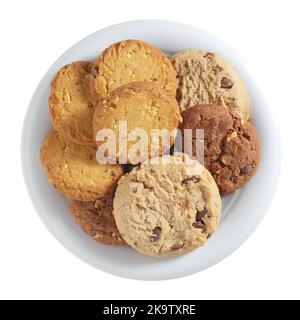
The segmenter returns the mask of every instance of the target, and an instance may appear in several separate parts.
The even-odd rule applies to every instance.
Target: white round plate
[[[146,280],[157,280],[170,279],[184,276],[200,271],[213,265],[226,257],[241,245],[251,234],[262,219],[273,197],[279,174],[280,164],[280,149],[278,132],[264,98],[250,70],[236,53],[221,41],[208,33],[191,26],[169,21],[146,20],[123,23],[98,31],[77,43],[61,56],[49,69],[39,84],[32,98],[25,118],[22,136],[22,160],[24,179],[33,204],[40,217],[49,230],[60,243],[77,257],[89,264],[103,271],[116,275],[128,278]],[[50,88],[51,79],[62,66],[77,60],[88,60],[93,61],[101,51],[114,42],[128,38],[144,40],[153,44],[169,54],[192,48],[201,48],[218,52],[232,63],[244,81],[250,94],[251,104],[251,119],[257,127],[261,137],[262,155],[260,166],[256,174],[245,187],[224,199],[223,206],[222,219],[218,230],[205,246],[183,256],[167,259],[156,259],[141,255],[129,247],[117,247],[99,244],[86,235],[74,222],[68,211],[68,203],[49,183],[39,160],[39,150],[44,139],[51,127],[47,104]]]

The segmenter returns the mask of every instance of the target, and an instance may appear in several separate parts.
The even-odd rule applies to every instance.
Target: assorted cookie
[[[176,71],[178,83],[177,98],[182,112],[183,111],[197,104],[220,104],[226,106],[232,115],[239,118],[243,121],[249,120],[249,107],[250,103],[248,94],[244,84],[234,69],[226,60],[216,53],[202,50],[193,49],[174,54],[171,58],[172,63]]]
[[[167,56],[159,49],[143,41],[137,40],[125,40],[114,44],[107,48],[97,59],[92,69],[93,83],[93,87],[100,97],[104,98],[115,89],[121,86],[132,82],[143,81],[149,81],[157,83],[165,92],[173,96],[175,95],[176,87],[176,75],[171,63]]]
[[[178,124],[181,119],[179,108],[175,97],[168,96],[155,82],[135,82],[120,87],[112,92],[106,99],[101,101],[95,111],[93,121],[95,141],[98,146],[102,144],[97,139],[97,133],[102,129],[109,129],[115,132],[117,141],[116,142],[117,149],[116,152],[116,160],[119,161],[120,156],[123,152],[130,163],[137,164],[137,160],[142,161],[148,159],[151,154],[151,131],[153,128],[158,129],[165,129],[170,130],[177,129]],[[127,134],[136,128],[143,128],[147,134],[148,138],[148,152],[142,159],[142,155],[137,156],[140,160],[133,155],[127,158],[129,148],[135,144],[137,139],[133,139],[120,146],[125,149],[119,150],[119,121],[127,121]],[[167,142],[165,138],[162,142],[166,145],[161,145],[159,150],[153,150],[152,155],[157,156],[161,155],[163,149],[168,149],[174,143],[174,138]]]
[[[51,91],[48,102],[53,128],[45,139],[40,151],[40,158],[50,183],[68,199],[71,215],[84,232],[100,243],[114,245],[129,245],[141,253],[155,257],[169,257],[188,253],[201,246],[216,232],[221,217],[221,197],[242,187],[255,173],[259,164],[260,148],[258,133],[249,119],[250,114],[249,99],[245,86],[235,70],[226,60],[216,53],[195,49],[176,53],[169,59],[161,50],[150,44],[139,40],[125,40],[111,45],[99,55],[95,62],[79,61],[67,65],[58,71],[51,83]],[[191,129],[193,138],[197,136],[196,129],[204,129],[204,160],[203,165],[193,158],[196,152],[194,143],[190,155],[178,152],[173,145],[176,135],[169,135],[167,141],[162,136],[154,138],[151,134],[153,129],[173,132],[180,129],[184,139],[185,129]],[[97,153],[106,143],[98,137],[103,128],[115,134],[116,140],[115,156],[116,164],[102,164]],[[142,129],[147,135],[147,146],[145,155],[128,153],[141,140],[137,129]],[[126,133],[130,138],[120,144],[120,125],[121,121],[126,121]],[[157,150],[153,149],[153,141],[159,142]],[[171,146],[172,155],[165,155]],[[147,160],[156,156],[154,163]]]
[[[94,201],[86,201],[70,200],[70,210],[77,224],[89,235],[95,240],[102,243],[114,245],[125,245],[126,243],[121,236],[116,226],[114,218],[112,213],[113,211],[113,199],[114,195],[111,191],[105,196]]]
[[[126,242],[140,252],[150,256],[161,257],[180,255],[191,251],[204,244],[209,237],[214,233],[220,220],[221,206],[221,200],[217,185],[209,172],[199,162],[192,160],[185,154],[177,154],[173,156],[162,156],[169,157],[167,165],[163,163],[164,158],[160,164],[150,164],[146,163],[134,168],[130,173],[122,177],[119,181],[114,200],[114,215],[118,229]]]
[[[51,92],[48,103],[53,127],[59,134],[76,143],[83,145],[94,145],[92,122],[96,101],[96,97],[90,85],[92,80],[91,71],[94,63],[83,61],[79,61],[68,65],[59,70],[59,71],[51,83]]]
[[[118,180],[123,173],[123,168],[119,165],[102,165],[96,162],[96,149],[92,147],[79,145],[72,142],[59,135],[56,131],[51,131],[46,138],[41,148],[40,155],[41,162],[48,176],[50,183],[65,196],[69,198],[84,201],[89,201],[97,199],[103,196],[116,186]]]
[[[244,123],[238,118],[233,118],[229,113],[227,108],[221,105],[197,105],[184,111],[182,115],[183,119],[181,126],[183,134],[185,129],[191,129],[194,137],[196,133],[196,129],[204,129],[204,165],[210,172],[214,178],[219,188],[221,195],[230,193],[242,187],[255,173],[259,163],[260,155],[260,147],[258,133],[252,123],[248,122]],[[193,154],[196,155],[195,145],[193,145]]]

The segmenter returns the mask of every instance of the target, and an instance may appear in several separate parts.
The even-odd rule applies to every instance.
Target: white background
[[[300,182],[299,168],[300,88],[300,5],[298,0],[273,1],[249,0],[245,1],[187,0],[144,1],[138,0],[86,1],[17,1],[11,0],[0,3],[0,124],[1,142],[0,175],[0,298],[126,299],[189,299],[300,298]],[[280,182],[276,196],[265,218],[253,235],[239,250],[217,265],[203,272],[181,279],[157,282],[146,282],[123,279],[103,273],[83,263],[64,249],[49,233],[39,219],[31,204],[23,182],[20,159],[20,145],[21,131],[24,115],[31,96],[40,79],[48,68],[63,52],[80,39],[101,28],[124,21],[145,18],[167,19],[193,24],[218,36],[239,52],[260,77],[261,85],[277,122],[281,128],[283,151],[283,163]]]

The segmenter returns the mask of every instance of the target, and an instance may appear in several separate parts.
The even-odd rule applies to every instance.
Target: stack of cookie
[[[231,192],[243,186],[256,171],[260,152],[257,132],[249,121],[249,99],[243,83],[230,65],[215,53],[193,50],[176,54],[170,59],[156,47],[139,40],[127,40],[113,44],[101,53],[94,63],[83,61],[74,62],[60,69],[52,81],[49,107],[53,128],[44,141],[40,154],[41,161],[50,181],[70,202],[70,211],[81,228],[98,242],[109,244],[128,244],[143,254],[159,257],[165,257],[183,254],[205,244],[206,240],[215,232],[220,220],[221,208],[221,196]],[[159,164],[143,163],[140,156],[137,162],[129,160],[127,164],[121,161],[125,149],[129,150],[134,142],[126,140],[126,146],[116,143],[116,164],[102,164],[96,161],[97,148],[104,143],[96,138],[99,130],[108,129],[119,135],[118,121],[126,121],[128,133],[137,128],[143,128],[148,134],[149,149],[145,158],[156,156]],[[150,133],[152,129],[165,129],[172,130],[178,128],[184,133],[184,129],[204,129],[204,166],[186,154],[180,153],[165,156],[163,144],[153,153]]]

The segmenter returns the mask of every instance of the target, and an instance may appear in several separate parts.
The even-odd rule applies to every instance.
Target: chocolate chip
[[[99,76],[99,69],[96,67],[94,67],[91,72],[91,76],[92,74],[93,78],[97,78],[95,77]]]
[[[207,235],[207,240],[211,238],[212,234],[213,233],[211,233]]]
[[[188,178],[187,178],[182,181],[182,185],[188,184],[190,182],[194,182],[196,183],[200,181],[200,177],[193,176]]]
[[[200,221],[205,217],[208,212],[207,208],[205,208],[201,211],[197,211],[196,216],[196,221]]]
[[[154,234],[150,236],[150,242],[154,242],[160,239],[161,235],[161,227],[158,226],[154,228],[152,232]]]
[[[215,54],[211,52],[207,52],[204,56],[204,58],[206,58],[210,60],[212,60],[215,55]]]
[[[231,89],[233,86],[234,85],[231,79],[224,77],[221,80],[221,88],[227,89]]]
[[[251,141],[251,137],[248,133],[244,133],[243,136],[243,137],[249,141]]]
[[[201,211],[197,211],[195,219],[197,221],[193,223],[193,227],[195,228],[202,229],[205,227],[205,224],[203,220],[202,219],[206,216],[208,212],[207,208],[205,208]]]
[[[182,96],[182,90],[179,88],[178,87],[176,94],[176,100],[179,101],[181,100]]]
[[[197,221],[193,223],[193,227],[199,229],[203,229],[205,227],[205,223],[201,220],[199,221]]]
[[[213,69],[213,70],[216,74],[218,72],[222,72],[223,70],[223,68],[218,65],[216,65]]]
[[[134,167],[134,166],[130,164],[127,164],[123,166],[123,171],[126,173],[130,172]]]
[[[240,170],[240,173],[243,174],[249,173],[252,169],[252,165],[250,164],[247,165]]]
[[[171,250],[175,250],[173,251],[178,250],[184,247],[184,243],[180,244],[179,243],[174,245],[171,247]]]

